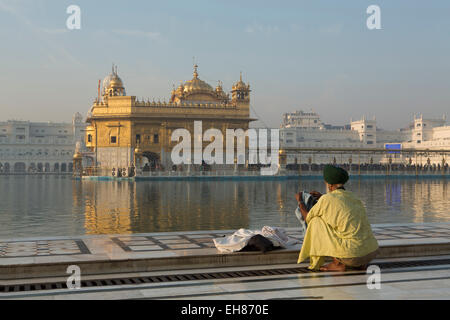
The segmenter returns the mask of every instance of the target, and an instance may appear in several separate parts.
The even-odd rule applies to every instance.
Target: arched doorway
[[[37,172],[36,171],[36,167],[35,163],[31,163],[28,168],[28,172],[31,173]]]
[[[10,164],[8,163],[4,163],[3,172],[5,173],[9,173],[10,171]]]
[[[45,163],[44,170],[46,173],[50,172],[50,164],[49,163]]]
[[[67,172],[67,167],[66,163],[62,163],[61,166],[61,172]]]
[[[17,173],[25,173],[26,171],[26,167],[25,163],[21,162],[19,162],[14,164],[14,172]]]
[[[52,171],[56,172],[59,172],[59,163],[55,163],[54,166],[54,170]]]
[[[155,171],[155,170],[160,168],[160,158],[158,154],[153,152],[143,152],[142,156],[146,158],[148,161],[146,164],[144,159],[144,164],[143,171]]]

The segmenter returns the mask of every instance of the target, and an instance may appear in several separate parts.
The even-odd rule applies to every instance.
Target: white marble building
[[[36,122],[11,120],[4,122],[0,122],[0,173],[70,173],[73,169],[73,157],[76,143],[79,142],[84,146],[84,137],[86,125],[80,113],[74,115],[71,123]]]
[[[400,144],[402,149],[411,149],[450,150],[450,126],[446,124],[445,116],[441,119],[427,119],[422,116],[415,116],[413,122],[406,128],[395,130],[383,130],[377,127],[376,119],[363,119],[355,121],[350,120],[350,125],[342,126],[335,126],[324,124],[317,113],[297,111],[293,113],[284,114],[280,132],[280,148],[325,148],[362,149],[371,148],[384,149],[387,144]],[[390,156],[394,163],[408,164],[410,163],[442,165],[443,159],[447,164],[450,160],[439,154],[426,155],[426,159],[416,159],[406,155],[397,154]],[[319,164],[328,163],[335,157],[332,155],[306,154],[302,155],[287,154],[287,163],[306,163],[311,162]],[[386,156],[373,154],[370,159],[359,159],[363,162],[382,163],[388,161]],[[337,162],[348,163],[355,160],[355,155],[349,154],[339,155],[336,160]]]

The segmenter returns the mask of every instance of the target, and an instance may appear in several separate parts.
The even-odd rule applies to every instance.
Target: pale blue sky
[[[128,94],[153,99],[169,98],[172,85],[192,78],[192,56],[196,57],[200,78],[214,86],[221,79],[227,91],[237,79],[241,70],[252,88],[252,106],[268,126],[279,127],[282,112],[314,108],[326,123],[347,124],[351,117],[376,116],[379,127],[391,129],[405,126],[412,118],[414,112],[430,117],[450,116],[450,1],[379,0],[315,1],[122,1],[0,0],[0,122],[9,119],[70,121],[72,114],[78,111],[85,115],[97,93],[97,81],[109,73],[113,62],[117,64]],[[66,9],[71,3],[81,6],[81,30],[66,30]],[[368,30],[366,26],[366,8],[372,4],[380,5],[382,30]]]

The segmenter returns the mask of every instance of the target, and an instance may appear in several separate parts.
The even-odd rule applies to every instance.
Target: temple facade
[[[124,84],[114,66],[111,74],[105,78],[99,92],[99,96],[94,102],[87,116],[86,143],[95,167],[112,172],[117,169],[130,168],[154,170],[173,167],[171,156],[172,149],[179,142],[171,140],[172,132],[177,129],[187,129],[192,135],[194,127],[194,121],[202,121],[202,131],[212,128],[219,129],[225,138],[225,129],[240,129],[247,130],[251,121],[249,109],[250,103],[250,85],[242,82],[242,73],[240,79],[233,85],[230,93],[225,92],[220,81],[215,88],[199,78],[198,66],[194,65],[193,79],[184,82],[172,90],[169,101],[140,101],[134,96],[127,95]],[[203,141],[204,147],[210,143]]]

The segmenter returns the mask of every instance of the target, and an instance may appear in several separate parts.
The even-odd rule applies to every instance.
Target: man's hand
[[[305,205],[303,201],[302,192],[300,192],[296,194],[295,197],[297,201],[299,206],[300,212],[304,220],[306,221],[306,219],[308,212]]]
[[[302,192],[298,192],[300,193],[295,194],[295,197],[298,203],[302,202]]]

